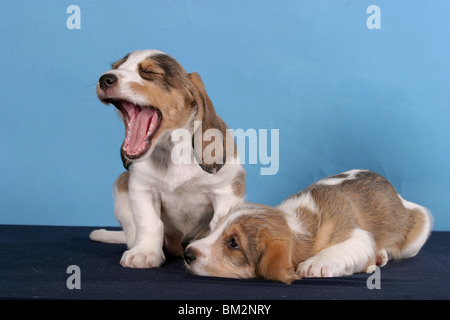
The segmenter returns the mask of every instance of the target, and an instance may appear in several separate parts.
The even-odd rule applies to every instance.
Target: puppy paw
[[[384,248],[377,251],[376,256],[376,265],[380,266],[381,267],[386,265],[389,260],[389,257],[387,252]]]
[[[149,268],[158,267],[165,261],[165,257],[162,250],[155,250],[154,252],[146,250],[140,250],[136,248],[125,251],[121,259],[120,263],[123,267],[132,268]]]
[[[328,257],[320,255],[316,255],[298,264],[296,271],[295,270],[296,274],[300,276],[300,278],[318,278],[339,277],[348,274],[345,270],[345,264],[340,263],[340,261],[335,259],[331,259]]]
[[[325,259],[315,256],[306,260],[298,265],[296,269],[296,274],[302,278],[321,277],[329,277],[340,276],[339,272],[334,265]]]

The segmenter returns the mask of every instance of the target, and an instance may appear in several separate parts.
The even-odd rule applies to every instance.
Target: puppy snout
[[[189,264],[195,260],[196,258],[194,251],[190,248],[187,248],[184,252],[183,256],[187,264]]]
[[[113,74],[109,73],[110,74],[105,74],[100,77],[99,81],[99,85],[101,89],[105,91],[110,88],[117,82],[118,78]]]

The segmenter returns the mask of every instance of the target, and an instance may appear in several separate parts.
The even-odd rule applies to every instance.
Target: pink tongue
[[[150,136],[153,132],[155,128],[150,129],[151,124],[156,125],[157,117],[152,118],[156,110],[148,108],[145,108],[141,110],[132,104],[124,101],[123,106],[129,115],[128,128],[126,135],[125,150],[130,154],[136,154],[144,150],[146,146],[147,142],[146,137]]]

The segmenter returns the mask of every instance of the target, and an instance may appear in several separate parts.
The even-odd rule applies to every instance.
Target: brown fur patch
[[[120,65],[122,65],[128,58],[130,54],[127,54],[126,56],[112,64],[112,69],[116,69],[120,67]]]
[[[189,83],[186,72],[176,60],[169,56],[164,54],[152,56],[139,63],[138,69],[140,76],[144,79],[153,82],[166,91],[170,91],[172,89],[176,89],[189,93]]]
[[[396,259],[400,256],[400,252],[410,244],[414,242],[424,231],[425,220],[426,218],[423,212],[417,209],[410,210],[405,208],[405,211],[408,211],[410,216],[409,223],[409,228],[405,232],[403,238],[398,242],[394,244],[390,244],[390,246],[382,247],[389,249],[390,254]]]
[[[412,242],[423,233],[423,229],[425,224],[425,216],[423,212],[417,209],[413,209],[415,210],[408,210],[412,213],[410,213],[412,216],[411,222],[412,222],[409,229],[404,242],[405,246]]]
[[[116,181],[116,187],[119,192],[128,192],[129,173],[129,171],[125,171],[120,175],[119,176]]]
[[[295,273],[295,267],[292,260],[292,244],[289,237],[282,237],[274,239],[268,230],[266,230],[261,233],[260,238],[261,245],[264,246],[263,252],[256,266],[257,275],[263,278],[278,281],[289,284],[298,278]]]
[[[235,196],[240,197],[244,197],[245,193],[246,193],[245,180],[245,175],[246,177],[245,171],[241,171],[233,178],[232,185],[232,189]]]
[[[171,254],[175,256],[182,257],[183,253],[183,249],[181,243],[182,236],[180,232],[174,232],[170,233],[166,231],[165,230],[164,237],[164,248]]]
[[[151,81],[151,75],[158,75],[165,76],[164,69],[157,64],[153,57],[149,58],[144,60],[139,64],[138,69],[142,78],[147,79],[148,77]]]

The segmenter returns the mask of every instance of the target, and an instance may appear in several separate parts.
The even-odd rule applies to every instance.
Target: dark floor
[[[104,299],[223,300],[279,300],[320,299],[450,299],[450,281],[449,277],[450,265],[450,232],[434,232],[420,253],[415,257],[399,262],[390,262],[381,269],[379,280],[380,288],[370,290],[367,286],[369,274],[358,274],[341,278],[303,279],[287,285],[259,279],[243,280],[194,276],[186,271],[181,259],[168,257],[166,263],[160,268],[139,270],[123,268],[119,263],[122,253],[126,249],[124,245],[101,244],[89,240],[88,235],[95,228],[87,227],[64,227],[0,225],[0,298],[7,299]],[[78,266],[80,271],[80,289],[68,289],[67,282],[72,273],[67,273],[67,268],[72,265]]]

